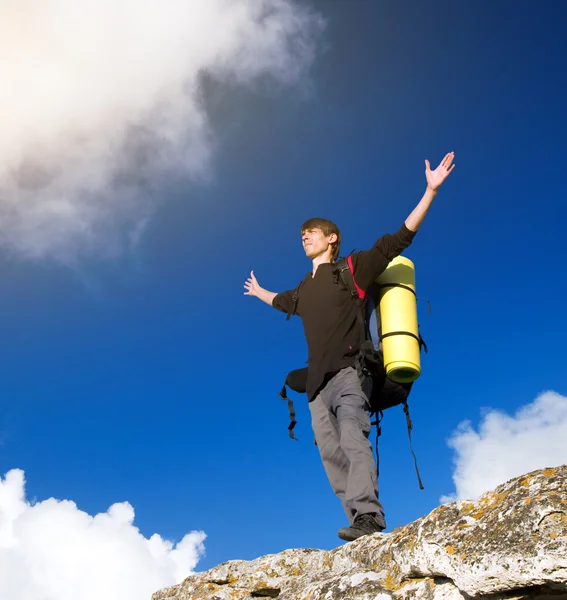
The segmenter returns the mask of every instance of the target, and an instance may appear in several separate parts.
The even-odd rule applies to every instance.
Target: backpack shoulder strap
[[[299,291],[301,287],[305,280],[305,277],[297,286],[294,290],[293,292],[292,299],[293,304],[291,312],[288,312],[287,317],[286,315],[286,320],[289,320],[291,316],[295,315],[296,314],[299,297]]]
[[[365,342],[369,337],[369,326],[366,317],[366,292],[358,286],[354,276],[354,267],[352,259],[353,252],[346,257],[339,259],[336,264],[337,281],[339,279],[350,293],[352,299],[358,303],[357,319],[361,332],[361,343],[363,346]],[[365,349],[361,345],[361,350]]]
[[[364,301],[366,296],[366,292],[361,288],[358,285],[355,279],[354,272],[354,267],[352,258],[352,254],[347,256],[347,261],[350,277],[352,281],[352,286],[356,292],[357,297]]]
[[[349,291],[352,298],[363,300],[366,294],[357,284],[354,275],[354,268],[352,260],[352,253],[345,257],[341,258],[336,264],[338,276],[343,284]]]

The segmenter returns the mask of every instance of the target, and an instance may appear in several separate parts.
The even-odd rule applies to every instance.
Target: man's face
[[[302,234],[302,242],[307,257],[313,259],[325,253],[332,245],[336,241],[337,237],[335,233],[325,236],[322,230],[318,228],[313,229],[305,230]]]

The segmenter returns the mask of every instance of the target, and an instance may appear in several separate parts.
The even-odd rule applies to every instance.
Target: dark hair
[[[326,219],[318,218],[311,218],[304,223],[301,228],[301,234],[308,230],[315,229],[320,229],[326,237],[334,233],[337,235],[337,240],[333,245],[331,258],[331,262],[335,262],[337,259],[340,251],[341,241],[341,234],[336,224]]]

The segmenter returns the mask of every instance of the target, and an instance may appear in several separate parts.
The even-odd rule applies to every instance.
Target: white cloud
[[[116,255],[140,235],[158,200],[147,191],[148,181],[163,173],[180,172],[197,180],[208,177],[216,139],[204,105],[199,81],[203,72],[229,84],[250,85],[266,75],[284,86],[298,81],[312,62],[321,19],[296,0],[109,0],[0,0],[0,180],[0,245],[21,256],[73,262],[82,254]]]
[[[135,510],[126,502],[114,504],[106,512],[92,516],[78,509],[72,501],[50,499],[33,504],[25,500],[24,473],[20,470],[10,470],[0,482],[0,598],[25,600],[142,600],[150,598],[153,592],[180,582],[191,573],[204,551],[203,544],[205,537],[204,532],[191,532],[175,545],[155,534],[146,539],[133,524]]]
[[[453,478],[456,490],[455,494],[441,499],[442,502],[458,499],[475,499],[483,493],[512,478],[537,469],[561,465],[567,463],[567,398],[551,391],[542,394],[533,402],[519,409],[513,417],[500,411],[492,410],[486,413],[477,432],[468,421],[461,424],[449,440],[449,446],[455,450],[455,467]]]

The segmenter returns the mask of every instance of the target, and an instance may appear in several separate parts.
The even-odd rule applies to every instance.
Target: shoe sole
[[[371,535],[375,533],[381,533],[384,531],[383,530],[379,531],[367,532],[362,532],[358,535],[349,533],[341,533],[341,531],[338,532],[338,537],[343,540],[348,542],[357,540],[358,539],[367,535]]]

